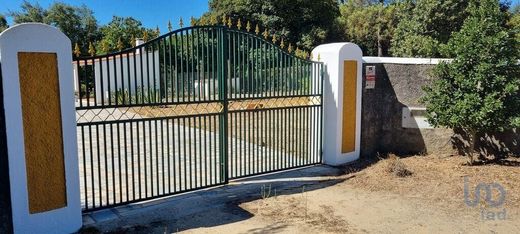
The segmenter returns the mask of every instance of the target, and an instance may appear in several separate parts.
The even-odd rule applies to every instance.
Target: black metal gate
[[[275,39],[269,42],[265,33],[263,38],[256,34],[223,26],[194,26],[174,31],[131,49],[107,55],[75,58],[74,62],[76,79],[78,136],[82,203],[85,212],[150,199],[227,183],[231,179],[321,163],[323,64],[300,58],[294,55],[291,48],[285,52],[283,42],[278,46]]]

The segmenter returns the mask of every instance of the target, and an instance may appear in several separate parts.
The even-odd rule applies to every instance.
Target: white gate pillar
[[[0,163],[6,163],[1,168],[7,167],[10,193],[9,198],[4,201],[10,203],[10,212],[3,210],[2,217],[9,217],[12,228],[7,227],[7,232],[22,233],[75,233],[82,225],[79,180],[75,110],[71,42],[68,37],[54,27],[36,23],[15,25],[0,34],[1,97],[0,129],[5,129],[0,135],[0,157],[5,157]]]
[[[354,161],[358,159],[360,154],[360,150],[362,81],[362,51],[356,44],[350,43],[333,43],[318,46],[312,52],[313,56],[313,60],[323,62],[325,67],[324,80],[323,101],[323,160],[325,164],[336,166]]]

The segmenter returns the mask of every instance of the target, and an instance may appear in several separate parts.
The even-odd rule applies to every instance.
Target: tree
[[[135,47],[135,39],[138,38],[151,39],[156,37],[160,34],[155,30],[147,29],[143,27],[141,22],[131,17],[125,17],[113,16],[112,21],[107,24],[101,28],[102,39],[100,43],[97,44],[98,53],[106,53],[116,51],[120,49]]]
[[[49,24],[58,28],[71,39],[73,47],[77,43],[79,46],[81,54],[85,55],[89,54],[89,46],[92,42],[98,53],[105,53],[117,51],[119,47],[128,48],[134,46],[134,39],[140,37],[145,37],[144,32],[147,32],[149,39],[158,36],[158,31],[144,28],[141,22],[131,17],[126,18],[114,16],[110,23],[100,28],[92,10],[84,5],[78,7],[59,2],[55,2],[47,9],[42,8],[39,4],[32,4],[27,1],[23,1],[20,12],[10,12],[9,15],[13,18],[15,23],[38,22]],[[121,46],[118,42],[121,41]]]
[[[38,3],[34,4],[34,5],[29,2],[25,0],[24,0],[22,4],[21,5],[21,11],[19,12],[9,12],[9,16],[13,17],[13,20],[16,24],[28,22],[37,22],[44,23],[44,19],[47,13],[46,12]]]
[[[340,6],[340,11],[341,15],[338,20],[343,34],[345,35],[345,39],[360,45],[364,52],[364,54],[370,55],[385,56],[389,55],[389,47],[393,32],[397,24],[397,13],[402,4],[391,2],[387,3],[379,1],[348,0]]]
[[[98,24],[91,10],[84,5],[79,7],[72,6],[67,4],[58,2],[54,3],[47,9],[42,8],[39,4],[31,4],[25,0],[22,4],[20,12],[10,12],[10,16],[12,16],[15,23],[38,22],[48,24],[57,27],[66,35],[70,38],[73,44],[78,43],[83,54],[87,54],[89,42],[94,42],[100,39],[100,34],[98,28]]]
[[[453,32],[459,31],[467,15],[466,9],[470,0],[405,0],[405,6],[399,14],[399,22],[393,36],[391,44],[391,51],[394,56],[411,57],[437,57],[442,56],[441,49],[449,40]]]
[[[56,2],[47,11],[44,21],[46,23],[57,27],[70,38],[73,43],[77,43],[82,47],[80,47],[85,54],[88,50],[88,46],[89,42],[93,42],[99,40],[100,36],[98,29],[97,21],[93,15],[93,12],[85,6],[75,7],[62,3]]]
[[[249,21],[254,25],[258,24],[263,28],[269,29],[270,35],[275,35],[279,38],[284,38],[285,41],[294,43],[301,48],[308,50],[332,38],[332,32],[335,26],[335,21],[339,13],[339,9],[337,0],[296,0],[292,1],[280,0],[211,0],[209,3],[209,11],[198,20],[200,24],[220,23],[222,18],[225,16],[231,17],[235,23],[240,18],[242,22]]]
[[[82,42],[82,51],[88,52],[88,42],[96,42],[101,40],[102,35],[99,27],[98,22],[94,15],[93,11],[83,4],[82,6],[76,8],[76,13],[80,18],[80,25],[81,30],[78,31],[78,41]]]
[[[520,102],[520,67],[517,62],[520,56],[516,49],[519,42],[515,40],[512,32],[507,26],[507,14],[501,10],[498,1],[494,0],[471,1],[468,10],[469,16],[465,21],[460,31],[453,34],[447,45],[447,54],[455,58],[451,63],[442,63],[434,70],[437,79],[431,87],[425,89],[426,94],[423,100],[426,104],[428,121],[434,126],[443,126],[455,129],[461,129],[470,136],[470,145],[466,153],[472,164],[474,159],[474,149],[478,134],[493,131],[501,131],[519,126]]]
[[[520,43],[520,5],[516,5],[511,11],[511,17],[509,21],[509,25],[516,33],[516,38]],[[520,47],[519,50],[520,52]]]
[[[5,17],[5,16],[0,14],[0,32],[1,32],[8,28],[9,26]]]

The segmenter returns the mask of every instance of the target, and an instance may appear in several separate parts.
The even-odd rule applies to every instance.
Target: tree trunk
[[[377,36],[378,58],[384,56],[383,49],[381,31],[382,27],[381,12],[384,6],[384,1],[380,1],[381,5],[381,6],[378,11]]]
[[[378,31],[378,37],[377,41],[378,47],[378,57],[383,57],[384,55],[382,41],[381,37]]]
[[[467,131],[469,135],[470,139],[469,138],[470,144],[466,154],[469,158],[469,164],[472,165],[474,164],[474,160],[475,148],[477,137],[477,132],[474,130],[472,129]]]

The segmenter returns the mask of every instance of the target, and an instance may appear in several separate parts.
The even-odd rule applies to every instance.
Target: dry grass
[[[213,102],[209,103],[185,104],[162,106],[145,106],[131,110],[134,112],[142,116],[149,117],[167,117],[174,116],[191,115],[211,113],[219,113],[222,109],[221,103],[217,102]],[[287,98],[265,99],[254,100],[234,101],[230,101],[228,108],[230,111],[237,110],[258,110],[264,108],[275,108],[299,106],[305,106],[315,104],[307,97],[299,97],[295,98]]]
[[[335,214],[335,210],[334,207],[327,205],[319,205],[319,207],[312,209],[308,207],[308,203],[305,192],[290,196],[277,196],[242,204],[240,205],[242,208],[273,222],[290,225],[303,226],[315,230],[313,231],[309,230],[309,232],[332,233],[358,233],[360,232],[350,226],[347,220]]]
[[[386,171],[390,174],[400,177],[404,177],[411,176],[412,172],[408,169],[405,163],[398,157],[394,154],[390,154],[387,160],[385,160],[386,166]]]
[[[515,191],[520,191],[520,160],[514,158],[507,162],[508,165],[501,165],[493,164],[489,165],[471,166],[466,165],[467,158],[459,156],[440,157],[433,155],[426,156],[414,156],[405,158],[389,157],[375,163],[360,171],[353,173],[356,175],[347,184],[366,190],[371,191],[388,192],[406,197],[412,197],[430,200],[436,204],[450,208],[458,208],[465,207],[464,198],[464,177],[468,178],[470,191],[474,191],[475,186],[479,183],[498,183],[504,187],[507,193],[505,207],[508,208],[516,208],[520,207],[520,194]],[[402,170],[407,170],[414,173],[405,177],[399,176]],[[346,169],[351,171],[354,169],[348,168]]]

